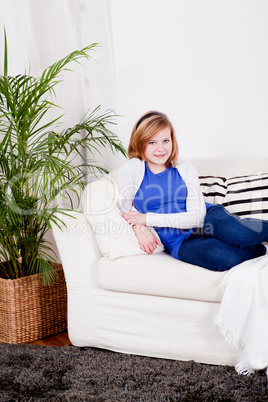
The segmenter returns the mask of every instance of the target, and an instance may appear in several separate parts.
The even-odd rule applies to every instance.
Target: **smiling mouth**
[[[160,155],[155,155],[155,157],[159,158],[163,158],[167,155],[166,154],[162,154]]]

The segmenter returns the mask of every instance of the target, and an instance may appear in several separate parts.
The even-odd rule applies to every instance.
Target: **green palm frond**
[[[8,55],[7,38],[6,31],[4,28],[4,76],[8,75],[7,74],[8,68]]]

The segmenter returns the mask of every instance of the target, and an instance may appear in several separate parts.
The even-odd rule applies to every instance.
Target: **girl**
[[[128,151],[129,159],[117,172],[116,179],[120,192],[125,196],[121,211],[124,218],[132,226],[141,248],[149,254],[153,253],[157,246],[161,244],[158,239],[147,226],[153,226],[166,250],[171,253],[174,258],[215,271],[224,271],[246,260],[252,259],[266,254],[266,248],[262,243],[268,240],[268,225],[266,221],[251,219],[242,219],[231,214],[222,206],[205,203],[202,194],[197,173],[194,167],[189,163],[178,161],[178,146],[173,126],[166,115],[153,110],[143,115],[134,126],[131,136]]]

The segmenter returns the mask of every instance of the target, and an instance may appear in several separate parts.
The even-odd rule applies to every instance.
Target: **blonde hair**
[[[170,156],[165,165],[167,167],[170,165],[175,165],[177,161],[178,157],[178,144],[176,138],[174,127],[166,115],[162,113],[155,111],[151,111],[144,114],[135,124],[131,134],[128,150],[129,159],[137,158],[144,161],[144,152],[145,146],[150,140],[159,130],[169,127],[171,131],[172,147],[172,151]]]

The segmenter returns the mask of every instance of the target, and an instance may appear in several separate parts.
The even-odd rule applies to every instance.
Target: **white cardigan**
[[[175,213],[168,214],[150,213],[146,213],[146,226],[163,227],[169,227],[183,229],[189,229],[203,226],[206,210],[205,203],[201,189],[198,176],[195,168],[188,162],[181,161],[176,164],[176,166],[186,186],[187,190],[186,208],[187,212]],[[133,202],[135,195],[141,184],[144,176],[145,168],[145,162],[136,158],[132,158],[126,162],[119,168],[112,172],[112,175],[116,181],[120,192],[123,196],[123,203],[120,209],[122,214],[123,212],[132,210]]]

